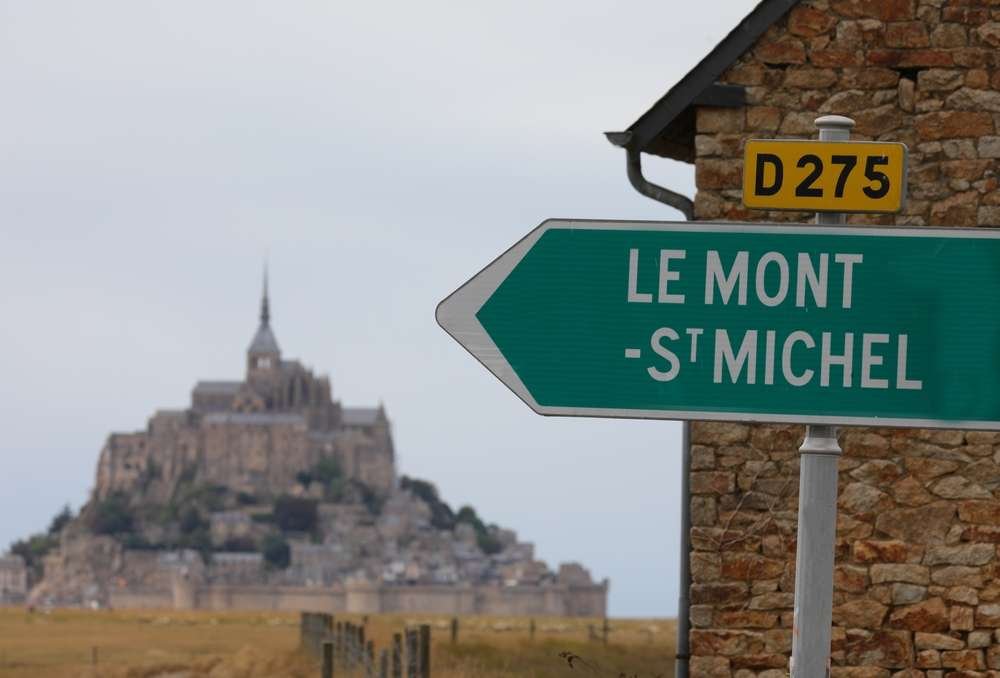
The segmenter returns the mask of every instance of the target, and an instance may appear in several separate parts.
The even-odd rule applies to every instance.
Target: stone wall
[[[28,570],[22,557],[17,555],[0,556],[0,605],[4,604],[21,603],[28,593]]]
[[[246,610],[317,610],[358,614],[389,613],[520,616],[563,616],[604,617],[606,613],[607,584],[502,587],[498,586],[456,586],[438,585],[392,586],[358,582],[336,587],[203,585],[177,580],[171,589],[151,589],[129,588],[110,591],[109,603],[112,608]]]
[[[1000,3],[995,0],[812,0],[799,3],[719,80],[746,87],[748,106],[736,109],[700,108],[696,117],[696,217],[701,219],[807,221],[812,214],[751,212],[741,205],[742,147],[749,138],[815,138],[814,118],[824,113],[847,115],[858,121],[852,138],[901,141],[909,145],[909,200],[902,215],[850,217],[854,223],[951,226],[1000,225],[1000,134]],[[955,431],[847,429],[843,431],[834,601],[833,676],[931,678],[1000,675],[1000,649],[1000,435]],[[798,481],[798,453],[803,427],[694,423],[692,487],[692,676],[786,676],[791,646]]]
[[[835,676],[889,676],[889,669],[971,670],[1000,669],[1000,500],[1000,434],[956,431],[846,429],[841,436],[840,491],[835,573],[833,655]],[[755,672],[786,668],[791,645],[798,480],[798,448],[802,427],[699,423],[692,427],[692,651],[694,664],[709,675],[728,675],[743,668]],[[865,667],[854,672],[835,667]]]
[[[814,119],[821,114],[845,114],[858,121],[852,138],[906,142],[909,148],[909,202],[902,216],[855,216],[851,222],[957,226],[1000,225],[997,165],[1000,152],[1000,6],[992,0],[811,0],[800,3],[719,79],[724,83],[746,86],[748,106],[735,109],[700,108],[697,113],[695,214],[700,219],[803,221],[811,215],[782,212],[768,214],[743,208],[741,189],[743,144],[747,138],[816,138]]]

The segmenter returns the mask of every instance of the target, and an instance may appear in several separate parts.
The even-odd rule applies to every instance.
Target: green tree
[[[65,526],[73,520],[73,514],[68,504],[55,516],[54,516],[48,528],[48,534],[53,535],[60,533]]]
[[[315,480],[325,485],[329,484],[333,480],[342,477],[342,471],[339,464],[335,458],[331,457],[324,457],[319,460],[312,470],[312,475]]]
[[[33,581],[39,580],[43,573],[43,560],[45,556],[58,546],[58,536],[46,533],[39,533],[15,542],[9,548],[10,553],[21,556],[29,570]]]
[[[436,487],[428,481],[402,476],[400,483],[401,489],[409,491],[415,496],[425,502],[431,510],[431,523],[435,528],[445,530],[453,529],[455,522],[455,516],[450,506],[439,497]]]
[[[301,532],[311,532],[317,525],[318,521],[317,500],[283,495],[276,499],[274,506],[274,514],[275,522],[282,532],[294,531]]]
[[[209,526],[207,521],[202,515],[196,506],[188,506],[180,511],[179,527],[182,534],[189,535],[200,530],[206,530]]]
[[[90,521],[90,527],[96,534],[117,535],[131,533],[134,528],[133,516],[126,497],[120,493],[115,493],[96,505]]]
[[[261,544],[261,552],[266,563],[270,567],[276,569],[284,569],[289,566],[291,558],[290,547],[287,541],[279,535],[271,535],[265,537]]]

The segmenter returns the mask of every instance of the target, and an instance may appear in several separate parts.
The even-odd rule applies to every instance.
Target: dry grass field
[[[319,668],[313,659],[298,653],[298,615],[291,613],[60,610],[29,613],[22,609],[0,608],[0,678],[319,678]],[[432,624],[432,675],[436,678],[543,678],[563,676],[672,677],[675,627],[673,620],[612,620],[608,644],[588,639],[590,624],[600,633],[600,621],[557,618],[537,618],[535,639],[530,639],[528,618],[462,617],[458,642],[451,644],[448,617],[382,615],[369,617],[366,629],[377,650],[390,646],[391,635],[409,624],[428,623]],[[338,620],[362,623],[360,616],[337,616]],[[564,653],[576,655],[571,666]]]

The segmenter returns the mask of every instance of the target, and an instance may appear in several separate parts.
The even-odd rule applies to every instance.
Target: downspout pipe
[[[678,617],[675,664],[675,678],[689,678],[690,643],[690,597],[691,579],[690,564],[691,542],[690,486],[691,460],[690,421],[682,421],[681,518]],[[632,133],[626,132],[606,132],[606,137],[612,144],[625,148],[627,155],[627,173],[630,183],[640,194],[674,208],[683,213],[687,221],[694,220],[693,201],[681,194],[648,181],[642,173],[641,151],[630,144]]]
[[[641,150],[632,145],[633,135],[629,130],[622,132],[605,132],[605,136],[613,145],[618,146],[626,150],[627,174],[630,183],[640,194],[678,210],[683,214],[686,220],[694,220],[694,206],[692,200],[681,194],[647,180],[642,171],[641,156]]]
[[[691,530],[690,493],[691,456],[690,421],[684,420],[682,426],[681,520],[680,559],[677,636],[677,645],[675,667],[675,678],[689,678],[690,647],[689,643],[690,627],[690,594],[691,580],[690,563],[691,543],[690,536]]]
[[[645,196],[674,208],[683,213],[686,220],[694,220],[694,206],[692,200],[681,194],[651,182],[643,176],[641,162],[641,152],[635,148],[627,147],[627,176],[632,186],[640,193]]]

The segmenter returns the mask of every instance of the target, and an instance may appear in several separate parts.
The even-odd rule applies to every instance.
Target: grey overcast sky
[[[331,376],[335,395],[349,405],[385,403],[394,426],[400,471],[433,480],[451,504],[472,503],[486,519],[516,529],[550,564],[575,559],[611,582],[610,613],[621,616],[667,616],[676,612],[678,556],[679,424],[668,422],[548,419],[536,416],[435,325],[437,302],[546,217],[680,219],[680,214],[637,195],[626,181],[623,151],[608,145],[601,132],[624,129],[688,70],[756,4],[751,0],[681,3],[674,0],[393,1],[93,0],[87,3],[1,0],[0,5],[0,294],[2,387],[0,391],[0,547],[45,526],[62,504],[80,507],[92,486],[98,454],[108,432],[142,429],[155,408],[184,406],[198,378],[238,378],[256,324],[262,261],[270,261],[273,325],[284,353]],[[650,166],[655,179],[691,195],[694,169],[663,160]]]

